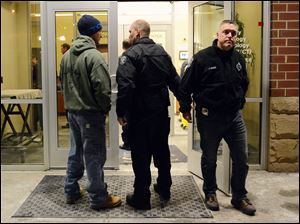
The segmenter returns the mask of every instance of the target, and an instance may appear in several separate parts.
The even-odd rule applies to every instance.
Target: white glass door
[[[61,50],[62,44],[67,44],[71,45],[73,40],[79,35],[77,28],[77,23],[83,14],[88,14],[93,16],[100,20],[103,26],[102,31],[102,36],[98,50],[102,53],[108,65],[112,83],[112,108],[106,120],[106,132],[107,160],[105,164],[105,168],[110,168],[119,169],[118,127],[115,110],[117,89],[116,84],[115,75],[118,57],[117,53],[117,2],[100,2],[79,1],[77,2],[43,2],[43,11],[42,15],[46,25],[44,36],[47,40],[46,50],[47,54],[46,66],[48,80],[49,120],[49,168],[61,168],[66,167],[68,154],[70,146],[70,137],[68,123],[64,106],[63,96],[60,83],[58,76],[60,63],[63,53]]]
[[[213,41],[216,37],[219,25],[222,20],[231,18],[231,3],[224,1],[212,1],[210,2],[202,2],[202,4],[196,3],[190,3],[189,8],[190,22],[190,33],[193,33],[193,39],[189,45],[190,52],[193,52],[194,56],[198,51],[211,46]],[[193,121],[191,127],[188,131],[188,170],[192,173],[202,178],[201,165],[201,156],[202,154],[200,146],[200,141],[201,137],[197,129],[195,114],[193,110]],[[218,188],[226,194],[230,194],[230,173],[231,166],[228,146],[224,140],[222,140],[219,147],[217,157],[217,169],[216,173]]]

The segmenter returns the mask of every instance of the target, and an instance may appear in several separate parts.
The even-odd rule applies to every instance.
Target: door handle
[[[116,74],[113,74],[110,76],[111,80],[111,86],[112,92],[113,94],[117,94],[118,92],[118,86],[116,80]]]

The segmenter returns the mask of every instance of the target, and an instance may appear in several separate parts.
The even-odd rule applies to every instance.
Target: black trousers
[[[134,194],[143,201],[150,200],[150,196],[151,196],[149,188],[151,184],[151,172],[150,167],[152,156],[153,158],[155,167],[158,169],[158,174],[157,183],[161,191],[169,191],[172,184],[170,169],[171,170],[170,152],[168,142],[168,137],[170,130],[170,119],[168,116],[168,112],[166,109],[165,111],[152,113],[151,115],[145,115],[143,118],[135,120],[130,119],[129,133],[133,171],[135,175],[134,188]]]
[[[200,133],[201,139],[200,145],[202,150],[201,167],[204,180],[203,189],[206,196],[216,194],[217,186],[216,174],[217,154],[220,141],[224,138],[229,148],[232,161],[232,173],[231,178],[232,198],[237,201],[246,198],[247,191],[245,185],[249,167],[247,163],[247,157],[248,151],[246,126],[240,111],[232,114],[217,114],[211,117],[209,115],[208,117],[201,115],[197,117],[197,126]]]

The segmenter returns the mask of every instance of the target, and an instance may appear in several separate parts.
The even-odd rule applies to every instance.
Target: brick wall
[[[270,89],[270,132],[269,139],[268,162],[268,170],[279,172],[295,172],[299,171],[299,3],[295,1],[273,1],[271,5],[271,42]]]
[[[270,97],[288,97],[299,96],[299,3],[296,1],[272,1],[271,10],[271,59],[270,57],[271,65],[270,69],[271,71],[270,84],[271,88]]]

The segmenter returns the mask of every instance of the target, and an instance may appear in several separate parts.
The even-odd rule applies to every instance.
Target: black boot
[[[150,199],[146,200],[141,197],[137,197],[133,194],[131,193],[126,196],[126,200],[127,204],[136,209],[143,210],[150,210],[151,208]]]
[[[159,194],[161,199],[165,201],[169,201],[171,196],[170,190],[168,190],[162,191],[159,187],[157,183],[153,184],[153,185],[155,192]]]

